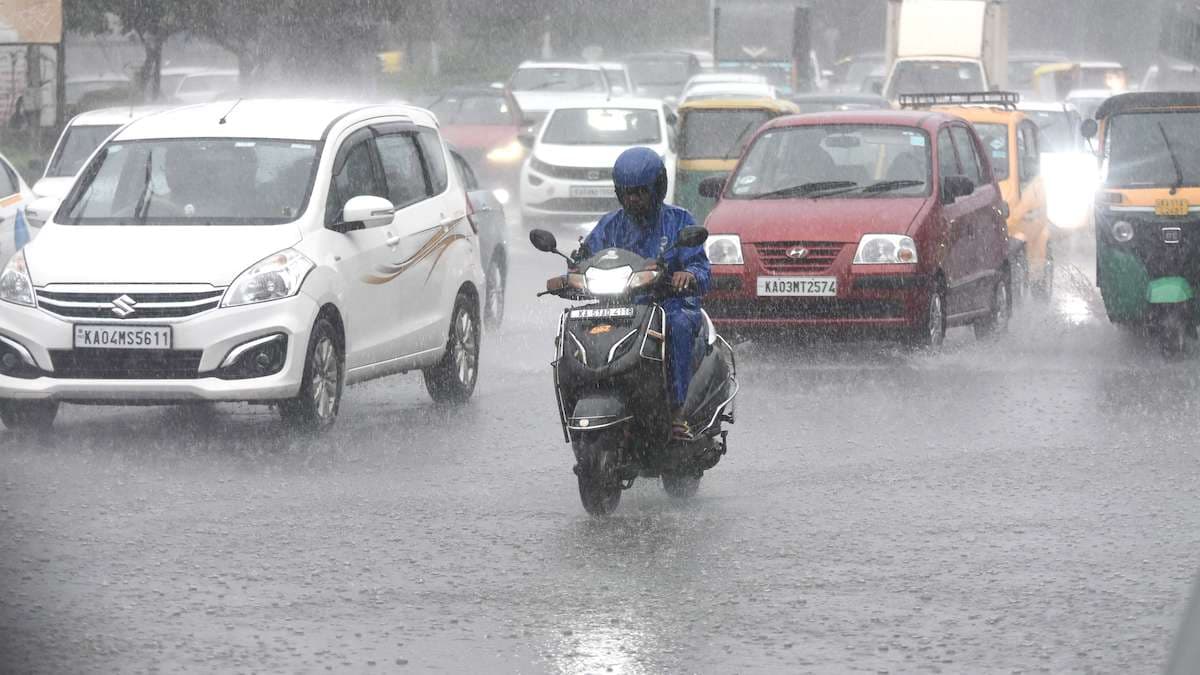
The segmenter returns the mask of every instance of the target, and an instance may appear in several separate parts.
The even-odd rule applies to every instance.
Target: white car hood
[[[513,93],[522,111],[529,112],[544,113],[556,108],[602,105],[610,100],[609,95],[602,93],[543,92],[537,91],[518,91]]]
[[[534,150],[533,155],[539,160],[551,165],[567,167],[611,169],[621,153],[629,148],[625,146],[598,146],[539,144]],[[648,146],[654,150],[662,154],[662,148],[658,146]]]
[[[105,226],[49,224],[24,248],[32,282],[38,287],[57,283],[98,284],[143,284],[205,283],[226,287],[243,271],[267,256],[296,245],[301,239],[298,227],[294,224],[271,226]]]
[[[44,177],[38,180],[33,187],[33,192],[38,198],[49,197],[61,200],[65,198],[67,194],[70,190],[75,180],[75,176],[63,176],[59,177]]]

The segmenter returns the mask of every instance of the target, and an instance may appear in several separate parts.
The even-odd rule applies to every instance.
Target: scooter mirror
[[[557,251],[557,244],[556,237],[552,233],[545,230],[535,229],[530,232],[529,237],[532,244],[539,251],[551,253]]]
[[[677,246],[684,248],[698,247],[704,244],[709,235],[708,231],[703,227],[699,226],[690,226],[684,228],[680,233],[677,239]]]

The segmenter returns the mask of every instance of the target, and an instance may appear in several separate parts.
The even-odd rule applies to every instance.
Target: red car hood
[[[502,146],[515,140],[518,135],[518,128],[511,126],[487,125],[446,125],[441,128],[442,135],[454,146],[461,150],[488,150]]]
[[[760,200],[722,199],[706,220],[705,227],[713,234],[738,234],[744,242],[787,241],[819,241],[855,243],[865,234],[909,234],[913,224],[932,200],[927,197],[914,198],[822,199],[766,199]]]

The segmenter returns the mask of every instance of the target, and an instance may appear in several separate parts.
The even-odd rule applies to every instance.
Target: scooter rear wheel
[[[585,511],[593,516],[606,516],[615,511],[620,502],[622,486],[616,472],[618,453],[615,439],[608,434],[598,434],[594,436],[585,436],[575,441],[577,462],[576,469],[580,498]]]

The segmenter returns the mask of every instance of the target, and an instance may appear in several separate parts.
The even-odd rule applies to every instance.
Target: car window
[[[476,176],[473,170],[467,162],[458,153],[452,153],[455,165],[463,182],[464,188],[468,191],[475,191],[479,189],[479,184]]]
[[[976,147],[970,132],[965,126],[954,126],[951,132],[957,148],[964,175],[972,180],[977,187],[985,182]]]
[[[991,164],[994,177],[999,181],[1006,180],[1009,176],[1010,157],[1009,136],[1009,126],[1002,124],[979,123],[974,126],[982,141],[989,160]]]
[[[0,192],[0,196],[6,197],[20,192],[19,183],[15,175],[7,165],[0,163]]]
[[[336,162],[326,209],[326,222],[332,224],[340,221],[343,208],[352,197],[365,195],[388,197],[383,182],[377,174],[373,152],[374,144],[369,132],[363,131],[351,136]]]
[[[502,94],[492,95],[447,96],[430,105],[430,109],[442,124],[494,126],[508,126],[513,124],[513,112],[506,98]]]
[[[1040,171],[1038,134],[1035,126],[1029,122],[1023,122],[1019,128],[1019,145],[1024,147],[1018,156],[1020,180],[1023,185],[1031,181],[1038,176]]]
[[[378,137],[376,141],[388,190],[388,199],[398,208],[412,204],[426,198],[430,193],[418,147],[415,133],[394,133]]]
[[[510,87],[514,91],[578,92],[607,93],[608,87],[605,78],[601,71],[581,68],[523,68],[514,73]]]
[[[120,125],[74,125],[67,128],[63,135],[56,153],[52,159],[46,172],[46,177],[58,177],[73,176],[80,170],[87,159],[112,133],[118,129]]]
[[[949,176],[961,175],[950,132],[948,128],[944,128],[938,133],[937,142],[938,162],[940,177],[943,179]]]
[[[432,195],[440,194],[445,191],[448,185],[448,175],[444,148],[436,131],[422,128],[418,134],[418,138],[427,168],[430,187]]]

